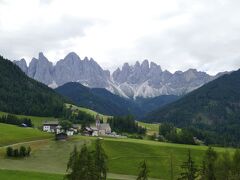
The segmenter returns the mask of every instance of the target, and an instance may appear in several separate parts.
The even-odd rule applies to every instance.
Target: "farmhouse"
[[[58,121],[45,121],[43,124],[43,131],[48,132],[59,134],[60,132],[60,128],[61,128]]]
[[[58,121],[45,121],[43,124],[43,131],[52,133],[59,134],[64,132],[61,126],[60,126]],[[73,134],[78,132],[78,129],[76,129],[73,127],[69,129],[66,132],[66,133],[68,136],[72,136]]]

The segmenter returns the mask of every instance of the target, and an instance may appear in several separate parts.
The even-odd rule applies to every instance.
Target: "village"
[[[96,120],[95,124],[92,124],[83,128],[81,124],[72,124],[71,128],[65,129],[61,126],[60,121],[46,121],[44,122],[42,127],[42,131],[52,133],[56,134],[55,135],[56,140],[60,140],[65,139],[69,136],[72,136],[76,134],[80,134],[86,136],[104,136],[117,137],[121,137],[116,132],[112,132],[111,128],[109,124],[110,123],[101,123],[99,119],[99,115],[96,115]]]

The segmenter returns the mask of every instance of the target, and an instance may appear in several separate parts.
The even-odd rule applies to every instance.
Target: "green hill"
[[[110,138],[104,137],[103,142],[103,146],[108,156],[109,174],[109,178],[118,179],[122,179],[127,176],[129,180],[135,180],[138,170],[139,162],[145,159],[147,162],[150,172],[150,177],[153,178],[170,179],[170,156],[172,153],[173,159],[172,157],[173,165],[174,179],[176,179],[181,171],[181,164],[186,161],[188,149],[191,149],[194,161],[200,167],[204,153],[207,148],[206,146],[180,145],[181,144],[163,143],[154,141],[123,138]],[[0,155],[0,168],[14,170],[30,171],[62,174],[66,173],[66,168],[69,156],[75,145],[79,148],[85,143],[92,146],[97,137],[74,136],[65,141],[59,141],[47,140],[40,144],[36,142],[29,143],[34,149],[33,153],[29,158],[20,160],[8,159]],[[233,149],[219,148],[214,148],[218,153],[224,152],[227,150],[231,153],[235,151]]]
[[[192,128],[194,135],[202,139],[207,143],[215,144],[228,145],[234,145],[239,146],[240,144],[239,140],[240,136],[240,90],[240,70],[239,70],[227,75],[225,75],[209,83],[190,93],[179,100],[160,109],[149,114],[146,118],[148,121],[155,122],[170,122],[174,124],[179,127],[188,127]]]
[[[0,56],[0,111],[18,114],[32,115],[43,116],[56,116],[61,115],[64,103],[64,99],[53,90],[42,84],[30,78],[22,72],[20,68],[15,65],[10,61]]]
[[[44,139],[53,137],[53,135],[48,133],[43,132],[37,129],[29,128],[23,128],[13,125],[4,124],[0,123],[0,147],[6,145],[22,142],[36,140]]]

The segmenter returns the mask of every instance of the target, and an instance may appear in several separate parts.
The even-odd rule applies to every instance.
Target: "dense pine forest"
[[[0,56],[0,110],[16,114],[32,115],[41,116],[57,116],[61,115],[64,105],[64,101],[62,97],[46,86],[30,78],[23,73],[20,68],[15,65],[10,61]]]
[[[239,131],[240,125],[240,69],[228,75],[225,75],[209,83],[187,95],[181,99],[158,110],[150,114],[147,118],[150,121],[166,122],[170,122],[179,127],[188,127],[192,132],[196,136],[204,140],[208,144],[216,144],[238,146],[240,145],[239,143],[240,133]]]

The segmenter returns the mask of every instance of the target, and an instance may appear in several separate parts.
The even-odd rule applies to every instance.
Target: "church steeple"
[[[100,121],[99,114],[97,114],[96,117],[96,128],[99,129],[100,125]]]

